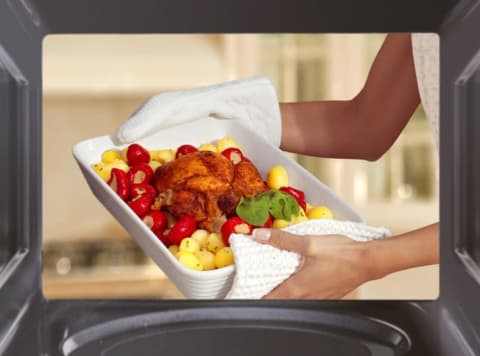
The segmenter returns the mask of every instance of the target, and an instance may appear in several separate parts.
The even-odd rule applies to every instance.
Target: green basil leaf
[[[291,220],[292,216],[298,215],[300,207],[297,202],[292,196],[287,193],[278,190],[274,190],[275,194],[270,201],[270,213],[276,218],[287,220]]]
[[[242,197],[236,208],[237,215],[249,223],[255,226],[263,226],[271,213],[276,218],[287,220],[291,220],[292,216],[295,216],[299,214],[300,208],[296,200],[290,194],[277,190],[270,190],[252,197]]]
[[[275,197],[277,198],[271,200],[269,206],[269,210],[273,217],[283,219],[284,217],[284,209],[285,201],[280,198],[282,197]]]
[[[246,221],[250,224],[256,226],[263,226],[269,217],[268,201],[262,198],[261,199],[258,195],[254,197],[242,197],[236,208],[237,215]]]
[[[300,207],[297,201],[293,197],[288,194],[286,194],[288,198],[287,199],[286,203],[284,206],[284,219],[287,220],[291,220],[292,216],[297,216],[300,212]]]

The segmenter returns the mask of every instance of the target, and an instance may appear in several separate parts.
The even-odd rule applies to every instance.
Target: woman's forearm
[[[373,149],[372,141],[363,139],[367,133],[368,127],[359,124],[362,120],[355,99],[345,101],[326,101],[295,103],[281,103],[280,107],[282,118],[282,149],[290,152],[334,158],[355,158],[370,159],[369,154]]]
[[[439,224],[437,223],[423,228],[390,238],[383,240],[377,240],[365,243],[367,270],[367,276],[368,280],[381,278],[391,273],[410,268],[439,263]]]
[[[410,118],[420,102],[413,61],[410,34],[392,34],[387,37],[372,66],[364,87],[353,99],[341,101],[320,101],[300,103],[280,103],[282,119],[282,149],[292,152],[325,157],[376,160],[392,145]]]

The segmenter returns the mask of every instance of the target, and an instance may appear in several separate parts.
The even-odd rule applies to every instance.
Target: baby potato
[[[206,151],[217,152],[217,148],[214,144],[208,143],[207,144],[203,144],[198,147],[199,151]]]
[[[121,152],[116,150],[110,149],[112,150],[107,150],[103,152],[102,157],[102,162],[107,163],[111,163],[117,160],[121,160],[122,159],[121,154]]]
[[[158,154],[159,150],[149,150],[150,158],[152,160],[158,161],[159,162],[158,158]]]
[[[209,234],[207,230],[201,229],[197,229],[192,235],[191,237],[197,241],[199,244],[201,249],[202,248],[206,248],[208,244],[208,238]]]
[[[103,162],[98,162],[100,163],[93,164],[92,167],[97,174],[106,182],[109,180],[111,172],[111,168],[110,168]]]
[[[284,187],[288,186],[288,174],[286,170],[283,166],[278,165],[271,168],[270,169],[267,174],[267,184],[269,188],[274,189],[281,189],[279,188]]]
[[[221,235],[220,235],[216,233],[212,233],[208,236],[207,247],[207,248],[210,252],[215,253],[222,248],[225,247]]]
[[[281,229],[288,226],[292,224],[292,221],[290,221],[282,219],[274,219],[273,223],[272,224],[272,228],[277,229]]]
[[[126,162],[122,160],[118,159],[108,164],[111,166],[111,170],[112,168],[116,168],[125,171],[123,172],[128,172],[130,168]]]
[[[126,163],[121,160],[114,160],[116,161],[110,163],[100,162],[97,163],[92,165],[92,167],[97,174],[106,182],[110,179],[111,171],[113,168],[117,168],[122,170],[128,173],[129,167]]]
[[[220,249],[219,249],[217,253],[215,255],[215,267],[220,268],[234,264],[234,256],[232,251],[230,247],[224,247]]]
[[[203,267],[203,270],[212,270],[216,268],[215,261],[215,254],[205,249],[200,249],[199,251],[195,252],[195,254],[199,260]]]
[[[147,164],[152,168],[153,172],[155,172],[157,168],[161,166],[162,164],[161,162],[154,160],[149,160],[151,161]]]
[[[177,255],[178,261],[184,266],[193,270],[199,270],[199,271],[203,270],[203,267],[198,258],[194,253],[187,251],[180,251]]]
[[[181,252],[186,251],[194,253],[200,250],[200,244],[194,239],[190,237],[187,237],[182,240],[179,246],[179,249]]]
[[[172,161],[175,159],[175,151],[171,149],[164,149],[160,150],[152,151],[150,153],[152,159],[161,163],[164,163]]]
[[[333,214],[329,208],[325,206],[315,206],[317,207],[313,207],[307,211],[307,217],[310,219],[333,219]]]
[[[228,148],[239,148],[239,147],[238,143],[232,138],[227,136],[222,138],[217,142],[217,151],[221,153],[223,151]]]
[[[300,222],[309,220],[307,216],[303,215],[300,215],[293,218],[293,223],[296,224]]]

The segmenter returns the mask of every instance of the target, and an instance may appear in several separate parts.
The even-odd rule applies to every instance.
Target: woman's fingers
[[[288,233],[282,230],[274,229],[259,228],[253,231],[253,237],[257,242],[271,245],[280,249],[296,252],[303,255],[306,251],[307,243],[307,238],[300,236]]]

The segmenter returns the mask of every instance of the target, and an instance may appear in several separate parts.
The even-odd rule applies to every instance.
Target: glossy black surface
[[[303,350],[303,355],[318,348],[342,355],[431,355],[438,354],[428,326],[434,322],[426,304],[407,303],[373,302],[274,302],[270,303],[256,302],[189,302],[147,301],[143,302],[125,301],[51,301],[46,310],[46,324],[50,326],[45,332],[44,338],[46,347],[45,351],[50,355],[77,355],[100,354],[100,350],[114,350],[121,355],[126,354],[136,348],[140,355],[149,355],[151,351],[160,349],[181,355],[189,350],[209,350],[207,354],[216,355],[217,350],[248,349],[257,354],[282,354],[283,350]],[[211,350],[204,340],[211,340],[217,348]],[[288,346],[278,348],[285,338],[291,341]]]
[[[234,356],[249,353],[284,355],[306,355],[315,350],[325,355],[348,356],[346,355],[371,356],[405,355],[410,349],[410,340],[404,331],[385,322],[363,316],[305,310],[270,308],[249,308],[210,308],[166,311],[125,317],[94,325],[81,330],[66,338],[61,344],[61,354],[75,356],[98,354],[106,355],[151,355],[153,350],[160,354],[190,355],[192,349],[211,356],[228,354]]]

